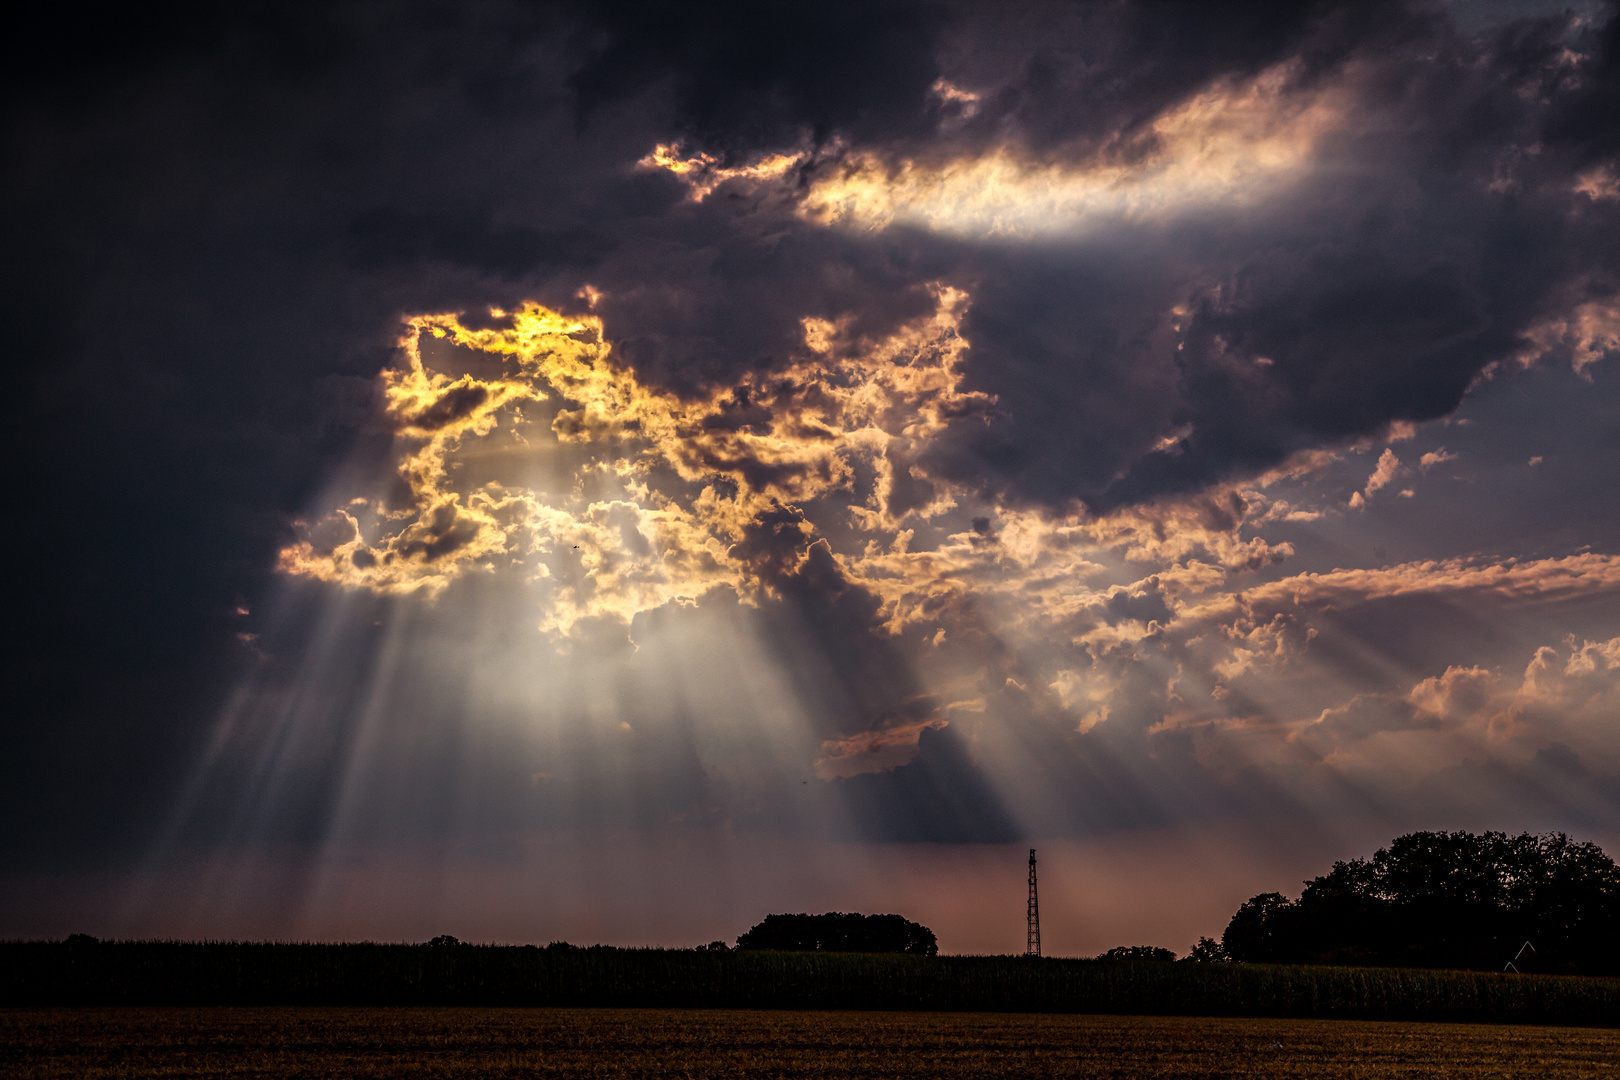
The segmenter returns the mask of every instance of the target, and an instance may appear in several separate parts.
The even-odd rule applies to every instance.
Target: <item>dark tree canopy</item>
[[[1176,956],[1173,951],[1162,947],[1143,945],[1115,947],[1102,954],[1101,959],[1110,960],[1165,962],[1175,961]]]
[[[833,912],[820,915],[796,914],[772,914],[737,938],[737,949],[845,952],[882,952],[932,956],[937,954],[936,936],[930,929],[895,914],[872,915]]]
[[[1231,959],[1250,962],[1354,964],[1502,970],[1528,940],[1533,946],[1516,964],[1521,970],[1589,974],[1620,972],[1620,868],[1595,844],[1574,841],[1562,833],[1510,837],[1504,833],[1422,832],[1404,835],[1370,857],[1335,863],[1330,872],[1306,882],[1301,898],[1291,901],[1278,892],[1259,894],[1238,908],[1221,940]]]

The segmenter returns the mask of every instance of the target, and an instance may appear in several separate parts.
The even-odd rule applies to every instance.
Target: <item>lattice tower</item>
[[[1029,861],[1026,956],[1040,957],[1041,953],[1038,903],[1035,849],[1030,849]]]

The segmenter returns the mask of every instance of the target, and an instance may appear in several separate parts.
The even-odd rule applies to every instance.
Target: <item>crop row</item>
[[[0,942],[0,1005],[145,1004],[505,1005],[994,1011],[1384,1019],[1614,1026],[1620,1023],[1620,980],[1405,969],[1209,963],[1167,963],[998,957],[534,947],[132,942],[100,943]]]

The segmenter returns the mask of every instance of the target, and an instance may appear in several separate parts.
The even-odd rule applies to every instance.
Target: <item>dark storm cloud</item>
[[[847,577],[824,540],[805,545],[801,514],[785,508],[763,516],[736,549],[780,600],[762,616],[799,698],[828,737],[867,730],[888,719],[914,710],[922,690],[902,647],[881,631],[878,598]]]
[[[896,842],[997,843],[1020,839],[1020,832],[983,773],[972,762],[966,747],[951,729],[924,728],[920,734],[914,761],[879,774],[868,773],[834,781],[835,794],[849,806],[863,839]]]
[[[1116,507],[1264,468],[1299,448],[1343,443],[1395,421],[1445,415],[1484,365],[1515,352],[1526,327],[1574,288],[1611,296],[1617,205],[1571,194],[1575,173],[1613,160],[1617,20],[1572,36],[1561,19],[1518,22],[1480,43],[1457,35],[1440,15],[1381,5],[1011,7],[876,5],[283,7],[166,14],[78,9],[12,36],[4,110],[4,307],[10,389],[3,414],[19,529],[7,530],[12,645],[0,816],[5,858],[29,862],[128,845],[157,819],[223,692],[257,655],[236,636],[254,633],[278,548],[335,472],[379,462],[387,449],[372,378],[389,361],[400,314],[541,302],[578,311],[589,283],[620,354],[648,381],[690,390],[781,367],[803,348],[803,317],[848,318],[845,334],[875,340],[932,307],[925,283],[946,280],[971,291],[969,388],[997,395],[996,420],[945,448],[930,467],[1009,502]],[[1247,78],[1293,56],[1298,93],[1352,74],[1368,128],[1337,145],[1330,166],[1265,207],[1031,245],[821,227],[796,215],[797,183],[758,195],[731,185],[696,203],[677,179],[633,167],[654,144],[682,137],[731,161],[812,141],[828,152],[947,158],[1007,142],[1059,164],[1093,153],[1130,162],[1154,151],[1153,119],[1214,80]],[[809,658],[800,681],[838,732],[878,723],[922,692],[898,645],[876,638],[874,598],[814,546],[802,566],[775,552],[782,653]],[[965,814],[994,823],[946,736],[925,734],[911,790],[960,782]],[[941,77],[982,97],[972,112],[932,89]],[[872,820],[932,820],[872,795]],[[1151,611],[1144,592],[1110,618]],[[1182,330],[1165,330],[1175,305],[1188,305]],[[1565,45],[1592,57],[1569,69]],[[431,542],[457,543],[453,520]]]
[[[647,380],[687,390],[708,385],[728,386],[747,374],[781,369],[804,352],[803,318],[850,319],[847,334],[854,340],[879,340],[904,321],[931,310],[934,303],[925,285],[951,267],[951,260],[924,247],[859,239],[809,226],[793,217],[791,205],[765,205],[719,193],[701,204],[683,203],[638,231],[635,244],[626,244],[591,270],[587,280],[605,294],[597,306],[621,355]]]
[[[1249,76],[1304,49],[1311,66],[1333,63],[1349,45],[1402,20],[1394,5],[1346,5],[1326,3],[1258,3],[1224,6],[1154,2],[1080,4],[1034,3],[1011,6],[983,22],[970,17],[956,21],[944,36],[940,60],[944,75],[960,87],[980,94],[980,102],[954,126],[954,137],[976,145],[993,145],[1013,134],[1039,154],[1073,155],[1101,150],[1128,157],[1149,150],[1154,140],[1147,128],[1158,115],[1217,78]]]
[[[16,381],[4,417],[21,517],[50,526],[49,549],[8,541],[8,555],[36,568],[15,581],[7,667],[16,697],[8,716],[3,827],[8,858],[46,859],[86,843],[120,845],[151,826],[222,689],[252,657],[234,635],[257,628],[235,608],[258,609],[283,530],[364,433],[377,400],[372,386],[404,311],[479,306],[534,291],[536,278],[579,258],[572,218],[594,169],[612,172],[647,141],[581,154],[558,55],[561,16],[540,9],[492,8],[476,19],[426,11],[280,7],[181,17],[78,9],[12,36],[4,122],[6,368]],[[629,183],[600,196],[633,209],[640,189]]]
[[[1606,20],[1584,27],[1578,45],[1591,59],[1589,69],[1570,91],[1562,96],[1544,128],[1543,137],[1551,144],[1572,149],[1582,166],[1609,161],[1620,151],[1620,133],[1613,120],[1620,111],[1620,18],[1612,16]],[[1534,41],[1533,51],[1539,53],[1544,46]]]
[[[1139,621],[1145,624],[1153,621],[1168,622],[1172,614],[1165,600],[1159,581],[1155,578],[1150,578],[1137,590],[1115,589],[1103,604],[1105,620],[1112,624],[1127,619]]]
[[[641,96],[652,89],[672,96],[676,133],[722,153],[793,142],[806,135],[819,142],[835,136],[881,141],[927,131],[930,87],[939,75],[934,45],[946,18],[940,5],[854,2],[845,0],[809,5],[763,4],[729,0],[696,7],[670,2],[603,4],[592,11],[594,26],[584,35],[594,48],[585,63],[570,76],[583,123],[593,123],[602,104]]]

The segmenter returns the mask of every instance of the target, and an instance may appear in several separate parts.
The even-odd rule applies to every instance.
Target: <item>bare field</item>
[[[487,1008],[126,1008],[0,1009],[0,1074],[15,1078],[96,1077],[808,1077],[1340,1077],[1561,1078],[1614,1076],[1620,1068],[1620,1031],[1601,1029],[1307,1020],[956,1013]]]

